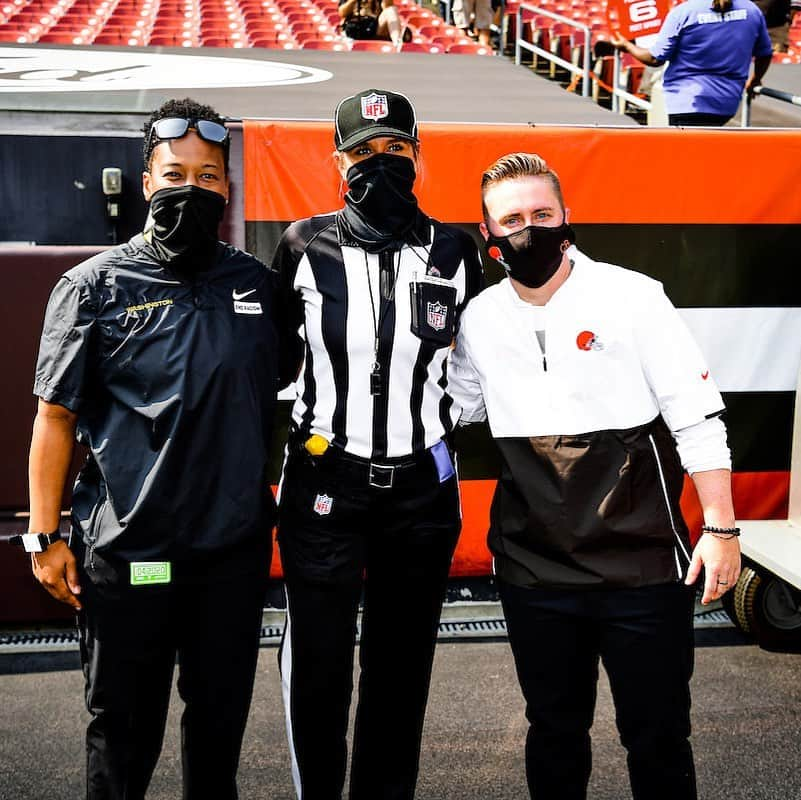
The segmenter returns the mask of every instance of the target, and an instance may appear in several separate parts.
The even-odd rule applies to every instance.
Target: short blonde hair
[[[486,220],[487,214],[483,199],[488,189],[495,184],[508,180],[526,177],[542,177],[549,181],[556,195],[562,209],[564,210],[564,202],[560,182],[557,174],[550,168],[542,157],[533,153],[518,152],[505,155],[496,161],[485,170],[481,180],[482,208]]]

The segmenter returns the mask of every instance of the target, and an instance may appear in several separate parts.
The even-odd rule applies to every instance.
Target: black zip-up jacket
[[[78,440],[90,450],[73,490],[72,545],[83,556],[88,576],[98,582],[126,581],[129,561],[172,561],[174,577],[216,575],[266,568],[275,506],[266,473],[277,384],[277,343],[273,320],[273,275],[255,257],[219,242],[215,266],[189,280],[180,278],[159,263],[140,234],[127,243],[91,258],[66,273],[54,288],[47,308],[33,392],[48,402],[59,404],[78,414]]]

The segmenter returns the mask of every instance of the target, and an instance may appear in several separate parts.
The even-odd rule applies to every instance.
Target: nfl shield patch
[[[320,515],[326,515],[330,514],[332,508],[333,498],[325,494],[321,494],[316,496],[314,503],[313,510]]]
[[[427,307],[427,322],[432,329],[439,331],[445,329],[448,307],[438,302],[428,302]]]
[[[372,93],[361,99],[362,118],[376,121],[388,116],[388,107],[387,96],[376,93]]]

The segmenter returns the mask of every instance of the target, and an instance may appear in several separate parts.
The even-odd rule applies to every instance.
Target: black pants
[[[608,674],[615,704],[617,724],[626,755],[634,800],[696,800],[694,767],[690,742],[690,703],[689,682],[693,667],[692,591],[680,583],[640,588],[581,592],[524,588],[498,582],[519,680],[527,705],[526,713],[530,724],[526,745],[526,770],[531,797],[540,800],[584,800],[591,769],[590,729],[593,719],[600,657]]]
[[[416,786],[420,744],[438,624],[450,563],[460,527],[458,490],[455,476],[440,484],[432,461],[398,475],[392,488],[377,488],[356,482],[335,467],[320,469],[304,457],[291,457],[285,469],[279,512],[279,540],[287,594],[287,624],[279,656],[295,785],[301,800],[338,800],[342,796],[347,760],[346,736],[352,690],[353,662],[358,605],[364,588],[364,607],[361,632],[359,696],[353,742],[350,790],[351,800],[412,800]]]
[[[672,114],[668,114],[668,122],[669,126],[703,126],[716,127],[723,126],[731,119],[731,115],[720,115],[707,113],[693,112],[692,113]]]
[[[241,743],[248,715],[257,659],[266,574],[207,583],[112,589],[96,587],[84,575],[81,598],[84,607],[78,618],[82,661],[86,682],[86,706],[92,717],[87,730],[87,797],[91,800],[138,800],[144,797],[161,750],[176,658],[179,666],[178,690],[185,704],[181,725],[184,798],[190,800],[213,797],[217,800],[237,798],[236,777]]]

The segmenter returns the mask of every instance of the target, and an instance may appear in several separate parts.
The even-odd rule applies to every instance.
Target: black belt
[[[337,477],[341,476],[353,484],[385,489],[393,488],[399,480],[403,480],[422,468],[433,469],[434,460],[429,448],[403,457],[374,460],[358,457],[332,445],[320,456],[313,456],[307,453],[302,445],[295,449],[300,460]]]
[[[352,475],[359,483],[363,483],[376,488],[392,488],[395,482],[396,477],[425,466],[430,468],[433,464],[433,458],[428,449],[405,457],[384,459],[380,461],[362,458],[355,456],[344,451],[335,449],[331,455],[331,463],[337,471],[342,468]]]

